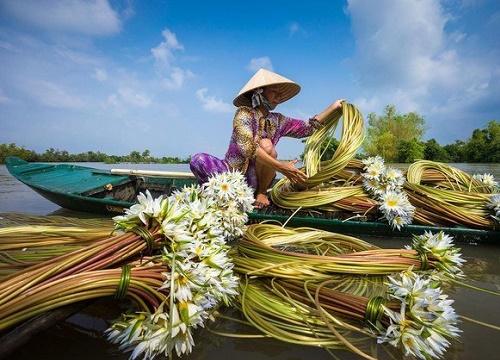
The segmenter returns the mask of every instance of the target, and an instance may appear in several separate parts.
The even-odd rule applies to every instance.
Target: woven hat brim
[[[299,85],[291,80],[270,71],[264,69],[260,69],[241,90],[238,95],[233,101],[233,104],[238,107],[241,106],[251,106],[251,93],[256,89],[267,86],[277,86],[280,94],[280,103],[285,102],[299,93],[301,89]]]

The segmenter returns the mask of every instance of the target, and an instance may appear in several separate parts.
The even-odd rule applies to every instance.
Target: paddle
[[[109,173],[117,175],[126,175],[147,176],[165,177],[176,178],[195,178],[195,175],[190,172],[163,171],[151,170],[145,170],[123,169],[111,169],[109,170],[97,170],[92,173],[105,173],[109,174]]]
[[[194,174],[190,172],[163,171],[151,170],[145,170],[123,169],[111,169],[110,171],[112,174],[125,175],[149,176],[169,177],[176,178],[195,178]]]

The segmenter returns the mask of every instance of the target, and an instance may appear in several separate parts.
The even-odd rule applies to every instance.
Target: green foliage
[[[491,163],[500,162],[500,122],[495,121],[491,121],[487,124],[487,128],[482,130],[476,129],[473,132],[472,136],[465,146],[464,155],[464,162],[486,162]]]
[[[403,115],[399,114],[393,105],[389,105],[385,107],[385,112],[381,117],[371,112],[368,116],[368,121],[367,134],[363,148],[366,156],[382,156],[388,162],[396,162],[399,156],[398,151],[402,142],[415,140],[421,141],[426,130],[426,126],[424,118],[417,113],[413,112]]]
[[[321,156],[320,160],[323,161],[330,160],[332,159],[334,154],[337,149],[339,144],[339,140],[332,136],[328,136],[323,142],[320,147]],[[305,154],[303,153],[300,155],[300,159],[303,160]],[[305,139],[301,142],[305,143]]]
[[[23,147],[17,147],[15,143],[8,144],[2,143],[0,146],[0,164],[4,164],[6,156],[16,156],[31,162],[34,161],[38,161],[38,157],[36,153],[31,150],[27,150]]]
[[[424,143],[415,139],[400,141],[398,147],[397,152],[397,156],[396,160],[400,163],[411,163],[424,158],[425,147]]]
[[[337,139],[332,136],[329,136],[321,145],[320,150],[322,155],[321,156],[321,161],[332,159],[334,154],[338,147],[339,143]]]
[[[460,162],[465,158],[464,154],[465,148],[465,142],[458,140],[453,144],[449,144],[444,146],[443,148],[446,152],[447,153],[449,158],[449,162],[455,163],[459,163]]]
[[[5,164],[5,160],[7,156],[16,156],[30,162],[101,162],[110,164],[119,163],[168,163],[172,164],[189,163],[191,156],[186,159],[181,159],[177,157],[169,157],[155,158],[150,155],[150,150],[145,150],[141,153],[138,151],[133,151],[128,155],[123,156],[109,155],[99,152],[89,151],[85,153],[74,154],[70,154],[66,151],[50,148],[40,155],[31,150],[27,150],[23,147],[19,147],[14,143],[10,144],[0,144],[0,164]]]
[[[424,159],[433,161],[442,162],[450,162],[451,157],[445,149],[439,145],[435,139],[431,139],[425,143],[424,148]]]
[[[363,157],[380,155],[388,162],[411,162],[417,159],[423,159],[435,161],[456,163],[461,162],[475,162],[496,163],[500,162],[500,121],[490,121],[485,129],[475,129],[470,139],[466,142],[458,140],[453,144],[446,145],[441,147],[434,138],[423,144],[422,139],[427,127],[424,120],[419,114],[414,112],[402,115],[397,112],[394,106],[388,105],[385,109],[385,113],[380,116],[371,113],[368,117],[367,135],[363,147]]]

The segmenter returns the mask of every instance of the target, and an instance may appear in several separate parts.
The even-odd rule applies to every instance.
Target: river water
[[[128,359],[129,355],[123,353],[106,341],[102,334],[116,314],[111,314],[108,305],[101,308],[95,307],[71,317],[67,320],[35,336],[8,359],[13,360],[61,359],[84,360]],[[272,339],[244,339],[225,337],[213,334],[204,328],[195,333],[195,346],[192,353],[181,358],[190,360],[197,359],[279,360],[344,359],[362,359],[356,355],[343,351],[333,351],[334,357],[322,349],[285,343]],[[0,212],[15,213],[34,215],[59,215],[85,218],[89,215],[72,212],[62,209],[45,199],[11,176],[4,165],[0,165]],[[500,292],[500,238],[498,244],[479,244],[461,243],[457,244],[462,250],[462,255],[467,261],[464,267],[466,283],[482,288]],[[463,332],[460,337],[460,342],[454,342],[445,355],[443,359],[497,359],[500,352],[500,331],[464,319],[458,326]],[[454,286],[446,291],[451,299],[455,300],[454,307],[457,313],[466,317],[500,327],[500,297],[461,286]],[[187,165],[145,165],[128,164],[119,166],[103,164],[80,164],[105,169],[115,168],[115,167],[146,170],[187,171]],[[453,164],[458,168],[472,174],[479,173],[490,173],[500,182],[500,164]],[[363,238],[384,248],[400,248],[409,243],[407,239],[399,239]],[[380,350],[380,359],[389,358]]]

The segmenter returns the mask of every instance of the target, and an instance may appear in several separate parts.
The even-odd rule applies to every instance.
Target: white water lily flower
[[[431,328],[431,329],[427,330],[429,331],[429,336],[426,337],[426,342],[436,355],[433,356],[436,357],[441,357],[445,352],[450,343],[447,339],[438,332]]]
[[[405,179],[401,170],[391,167],[386,168],[383,162],[383,158],[378,157],[362,160],[365,165],[363,175],[363,188],[371,194],[374,199],[379,203],[379,208],[392,228],[397,228],[399,231],[403,226],[411,223],[413,219],[415,208],[409,201],[407,196],[403,190]]]
[[[443,294],[441,289],[434,286],[433,279],[423,275],[418,275],[410,268],[405,271],[389,277],[388,294],[390,299],[396,299],[400,301],[400,307],[399,312],[383,307],[385,315],[389,318],[390,324],[385,331],[381,328],[378,343],[387,342],[396,347],[401,347],[406,355],[412,355],[423,359],[440,358],[451,342],[447,339],[457,337],[460,331],[455,325],[458,321],[458,317],[451,305],[453,301]]]
[[[399,230],[405,225],[410,224],[412,221],[412,217],[407,215],[408,216],[401,216],[399,215],[393,216],[393,214],[389,214],[385,216],[387,217],[389,224],[393,227],[391,228],[396,228]]]
[[[383,212],[391,214],[391,213],[399,215],[404,215],[407,207],[407,199],[404,194],[399,192],[393,191],[388,191],[381,196],[381,204],[380,208]]]
[[[158,217],[161,210],[162,196],[158,198],[154,199],[148,190],[146,190],[146,194],[140,193],[137,197],[138,202],[125,210],[125,214],[113,218],[114,221],[118,228],[130,229],[136,225],[141,223],[145,225],[150,225],[148,220]]]
[[[495,213],[496,220],[500,222],[500,194],[495,194],[490,197],[486,205],[486,206],[496,212]]]
[[[411,205],[407,198],[406,194],[396,191],[390,190],[380,195],[380,209],[392,227],[399,229],[403,226],[412,222],[414,212],[415,208]]]
[[[138,204],[133,205],[130,209],[131,214],[136,215],[139,217],[143,224],[147,225],[147,218],[152,217],[158,216],[161,209],[160,204],[161,204],[162,196],[158,197],[160,198],[153,199],[151,193],[146,189],[146,194],[140,193],[137,197]]]
[[[371,179],[378,179],[382,176],[384,168],[382,166],[382,168],[374,164],[371,164],[365,168],[365,172],[363,174],[366,178]]]
[[[186,228],[186,224],[180,224],[173,222],[163,221],[161,225],[162,231],[166,238],[176,243],[182,243],[189,242],[193,240],[193,236]]]
[[[361,160],[366,167],[372,165],[376,166],[375,167],[381,168],[385,167],[383,158],[377,155],[377,156],[373,157],[369,157],[366,159]]]
[[[374,195],[375,198],[377,198],[384,193],[385,189],[385,188],[382,187],[378,178],[372,178],[364,177],[363,182],[363,186],[365,190]]]
[[[404,246],[408,249],[413,249],[422,254],[432,257],[439,261],[436,264],[437,268],[452,277],[459,277],[463,276],[462,266],[465,261],[462,257],[459,248],[455,248],[453,242],[453,238],[442,231],[436,234],[426,230],[423,235],[414,236],[411,246]]]
[[[401,170],[392,167],[388,167],[384,173],[383,175],[385,180],[388,185],[389,190],[395,190],[399,189],[403,186],[405,179]]]
[[[494,188],[499,186],[498,182],[496,181],[495,180],[493,175],[489,173],[485,173],[483,174],[474,174],[472,177],[477,180],[489,187],[493,189]]]

